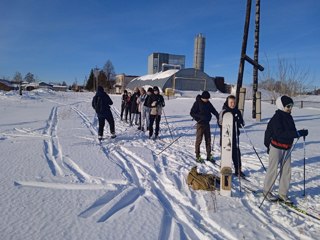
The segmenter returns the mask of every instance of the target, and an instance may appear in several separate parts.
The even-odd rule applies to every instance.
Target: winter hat
[[[153,89],[154,91],[158,91],[159,93],[159,88],[156,86],[154,86]]]
[[[207,91],[203,91],[202,95],[201,96],[202,99],[210,99],[210,93]]]
[[[149,87],[147,91],[148,92],[153,93],[153,88],[151,87]]]
[[[127,90],[124,90],[124,94],[127,94]]]
[[[285,107],[289,104],[293,104],[293,102],[292,98],[289,97],[284,95],[285,96],[282,96],[278,97],[276,101],[276,105],[278,109],[283,111]]]

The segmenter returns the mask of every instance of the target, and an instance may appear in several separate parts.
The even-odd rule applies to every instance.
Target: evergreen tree
[[[93,69],[92,68],[90,72],[89,79],[87,81],[85,88],[86,90],[91,91],[95,91],[95,83],[94,81],[96,80],[93,73]]]

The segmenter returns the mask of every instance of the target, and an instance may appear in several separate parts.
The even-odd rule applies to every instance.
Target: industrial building
[[[175,90],[186,91],[200,91],[205,90],[212,91],[216,91],[217,89],[214,82],[214,79],[209,76],[205,73],[199,70],[192,68],[185,69],[180,69],[182,70],[173,69],[158,73],[144,76],[138,77],[129,82],[127,86],[128,89],[132,90],[136,87],[147,86],[157,86],[162,89],[163,93],[168,87]]]
[[[165,71],[171,69],[184,69],[185,67],[185,56],[183,55],[177,55],[165,53],[152,53],[152,54],[148,56],[148,74],[154,74],[158,72]]]

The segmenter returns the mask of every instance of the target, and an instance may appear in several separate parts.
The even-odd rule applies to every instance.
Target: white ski
[[[223,196],[227,196],[231,197],[232,174],[232,148],[233,126],[233,117],[232,113],[228,112],[223,115],[222,128],[222,136],[221,157],[221,167],[220,171],[221,175],[220,190],[220,194]]]

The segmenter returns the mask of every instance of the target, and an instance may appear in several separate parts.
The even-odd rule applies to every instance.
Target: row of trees
[[[12,81],[16,82],[20,82],[24,81],[29,83],[34,82],[36,82],[36,78],[35,78],[34,74],[33,74],[29,72],[24,76],[26,77],[22,77],[22,74],[20,72],[16,72],[12,80]]]
[[[35,75],[30,72],[29,72],[23,77],[21,73],[20,72],[16,72],[13,77],[11,81],[14,82],[18,83],[21,82],[27,82],[29,83],[38,82],[40,81]],[[64,81],[60,83],[52,82],[49,83],[53,85],[67,86],[67,83]],[[7,79],[5,80],[9,80],[11,79]]]
[[[97,86],[103,86],[105,89],[110,90],[113,86],[115,83],[115,72],[114,67],[111,61],[109,60],[108,60],[102,69],[94,68],[96,69],[91,69],[89,77],[86,83],[85,89],[89,91],[95,91]]]
[[[266,71],[262,73],[262,79],[259,83],[259,88],[267,90],[273,93],[275,99],[277,94],[284,94],[290,96],[294,96],[306,93],[307,89],[310,89],[310,85],[309,78],[310,76],[309,71],[302,68],[295,62],[297,61],[290,62],[286,59],[282,58],[278,58],[277,66],[274,68],[274,72],[271,71],[268,61]]]

